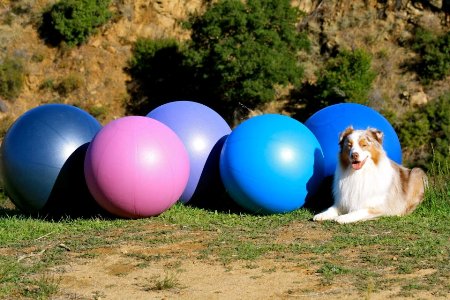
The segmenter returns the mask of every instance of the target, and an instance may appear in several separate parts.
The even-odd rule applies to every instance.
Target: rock
[[[8,112],[9,108],[8,110],[8,106],[6,102],[1,99],[0,100],[0,112],[4,113]]]
[[[295,7],[297,7],[304,12],[308,14],[314,11],[320,3],[320,1],[308,0],[299,1],[297,0],[298,1],[293,1],[292,4]]]
[[[409,99],[410,97],[410,93],[407,91],[403,91],[402,93],[401,91],[400,98],[403,99]]]
[[[421,91],[418,92],[413,94],[409,97],[410,105],[415,106],[422,106],[428,103],[428,98],[425,92]]]
[[[428,2],[437,9],[441,8],[443,3],[443,0],[429,0]]]

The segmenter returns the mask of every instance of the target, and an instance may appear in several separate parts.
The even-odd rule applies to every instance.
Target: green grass
[[[200,248],[194,251],[198,260],[216,261],[226,266],[233,262],[242,262],[244,266],[257,267],[259,259],[270,259],[281,262],[291,262],[307,269],[314,270],[326,285],[337,285],[342,279],[360,292],[362,296],[376,293],[394,286],[401,287],[398,296],[414,295],[414,291],[425,290],[436,296],[448,296],[450,288],[450,184],[450,173],[448,167],[438,166],[429,173],[430,185],[424,202],[413,214],[403,217],[388,217],[373,221],[344,225],[329,222],[317,223],[311,221],[312,213],[303,209],[286,214],[262,216],[242,213],[221,213],[178,204],[157,217],[137,220],[107,219],[96,218],[88,219],[66,219],[55,221],[29,217],[16,210],[4,195],[0,197],[0,298],[47,299],[59,292],[59,279],[49,269],[68,263],[67,251],[75,252],[82,259],[94,259],[98,256],[93,249],[131,244],[146,247],[176,244],[181,242],[202,244]],[[155,255],[130,253],[124,255],[139,262],[138,267],[145,268],[153,261],[171,258],[180,259],[178,251]],[[151,289],[167,289],[178,286],[177,279],[167,276],[150,285]],[[422,270],[429,270],[425,275],[417,275]]]
[[[20,94],[24,85],[25,77],[26,72],[24,62],[20,59],[12,57],[6,57],[0,61],[0,96],[8,100],[13,100],[17,98]]]
[[[181,287],[180,283],[175,274],[170,273],[166,273],[162,278],[154,278],[152,282],[150,282],[146,287],[145,285],[144,290],[153,290],[158,291],[171,289]]]

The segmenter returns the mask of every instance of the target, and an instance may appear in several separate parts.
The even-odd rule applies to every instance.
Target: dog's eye
[[[366,141],[361,141],[360,144],[361,147],[364,148],[368,147],[368,142]]]

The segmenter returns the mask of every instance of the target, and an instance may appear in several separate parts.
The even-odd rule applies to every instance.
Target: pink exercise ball
[[[90,192],[99,205],[112,214],[120,217],[133,218],[140,218],[158,215],[168,209],[177,202],[184,190],[188,181],[190,168],[189,157],[184,145],[181,140],[169,127],[158,121],[147,117],[129,116],[112,121],[101,129],[91,142],[87,151],[84,168],[86,181]]]

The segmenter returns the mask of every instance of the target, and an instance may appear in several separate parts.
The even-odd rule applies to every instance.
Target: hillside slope
[[[111,9],[114,13],[113,19],[93,36],[84,45],[74,48],[48,46],[37,32],[43,9],[56,1],[46,0],[25,0],[19,1],[3,0],[0,4],[0,60],[9,57],[22,59],[26,70],[25,86],[16,100],[1,99],[1,129],[3,133],[11,122],[25,111],[39,104],[55,102],[73,104],[85,109],[97,117],[103,123],[127,114],[124,105],[129,98],[128,90],[133,84],[125,69],[131,54],[133,43],[140,37],[154,38],[174,37],[180,40],[189,38],[189,34],[181,28],[178,21],[185,19],[188,14],[203,10],[204,4],[202,0],[112,1]],[[298,27],[308,32],[313,45],[312,52],[304,59],[306,70],[305,81],[315,83],[316,72],[327,58],[336,50],[362,48],[373,55],[373,68],[378,74],[370,96],[370,105],[378,109],[387,109],[397,112],[401,112],[411,106],[422,104],[440,95],[449,86],[450,78],[423,87],[416,74],[405,69],[402,65],[416,55],[403,44],[410,38],[415,25],[420,25],[440,34],[450,29],[444,23],[445,14],[440,10],[443,1],[377,1],[373,0],[341,1],[307,1],[295,0],[292,4],[306,13]],[[283,111],[283,105],[271,105],[260,110]],[[62,92],[60,87],[70,86],[69,92]]]

